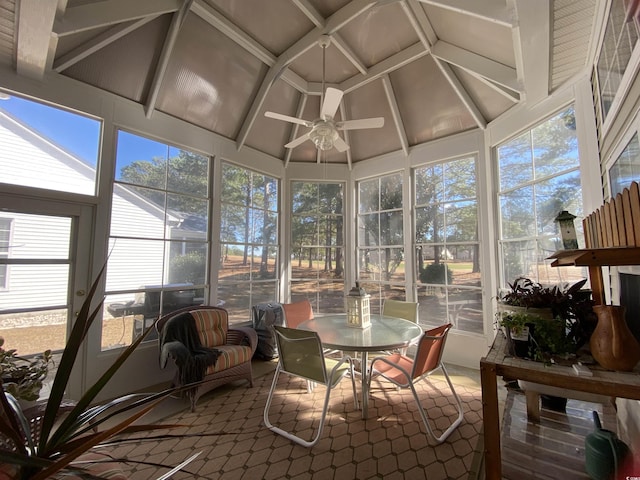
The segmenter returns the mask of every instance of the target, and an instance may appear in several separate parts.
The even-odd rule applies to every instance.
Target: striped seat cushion
[[[241,345],[223,345],[214,347],[222,353],[218,358],[215,365],[207,367],[206,374],[207,375],[218,372],[242,364],[251,360],[252,352],[250,347]]]
[[[201,310],[193,310],[190,312],[195,320],[196,326],[202,345],[208,347],[216,347],[225,345],[227,341],[228,321],[228,316],[227,312],[222,310],[203,309]]]

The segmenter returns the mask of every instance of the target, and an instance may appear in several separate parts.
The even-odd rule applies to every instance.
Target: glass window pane
[[[251,176],[250,171],[225,163],[222,168],[222,196],[225,204],[250,205],[250,185],[249,180]]]
[[[363,181],[358,184],[359,192],[359,213],[367,213],[379,210],[379,179],[372,179],[374,180]]]
[[[372,246],[379,245],[379,214],[374,213],[367,215],[359,215],[358,218],[359,229],[358,242],[359,246]]]
[[[444,202],[444,168],[442,164],[437,165],[418,169],[415,172],[416,196],[416,205],[428,205],[434,202]]]
[[[327,183],[323,184],[319,184],[318,198],[319,210],[320,213],[329,214],[342,214],[343,202],[343,185],[335,183]]]
[[[141,186],[152,187],[164,190],[166,188],[167,166],[169,146],[165,144],[143,137],[119,130],[117,140],[116,163],[116,173],[115,180]]]
[[[500,198],[500,202],[502,222],[502,238],[507,239],[519,238],[531,236],[535,234],[535,221],[533,187],[524,187],[502,195]]]
[[[102,125],[100,121],[62,109],[11,95],[9,98],[3,100],[0,112],[0,182],[2,183],[90,195],[95,195],[97,166]]]
[[[528,132],[520,136],[503,144],[497,148],[497,152],[499,165],[500,187],[501,190],[507,190],[530,181],[533,179],[533,169],[531,137]]]
[[[203,197],[208,196],[209,161],[208,157],[197,154],[174,147],[169,147],[167,189],[170,191],[183,193]]]
[[[531,131],[535,172],[535,177],[540,178],[556,174],[561,171],[578,167],[579,163],[574,108],[569,108],[535,128]]]
[[[165,234],[165,193],[129,185],[115,184],[112,199],[111,236],[119,236],[163,239]]]
[[[222,204],[221,221],[221,240],[227,242],[232,242],[243,243],[247,241],[249,232],[248,215],[247,216],[248,208],[230,204]]]
[[[148,285],[162,285],[163,277],[163,262],[166,242],[159,240],[133,239],[120,238],[111,240],[109,261],[107,271],[107,291],[135,289]]]
[[[582,204],[580,174],[577,170],[565,175],[561,175],[540,183],[536,184],[535,189],[536,208],[535,212],[537,219],[537,233],[542,234],[559,235],[558,225],[554,220],[561,211],[566,210],[579,217],[582,217]]]
[[[476,177],[475,162],[475,158],[467,158],[452,161],[446,163],[445,178],[445,195],[446,201],[451,202],[456,200],[471,199],[475,199],[476,195],[476,187],[477,181]]]
[[[219,271],[218,276],[220,282],[233,281],[244,281],[249,280],[249,264],[248,247],[226,243],[221,245],[222,254],[221,257],[221,267]]]
[[[383,176],[380,180],[380,210],[398,209],[402,208],[402,174]]]
[[[612,166],[609,173],[610,177],[611,191],[612,197],[623,191],[624,189],[629,187],[633,181],[640,179],[640,144],[638,140],[638,135],[636,132],[627,145],[624,150],[616,160]]]
[[[458,202],[449,204],[449,208],[445,210],[446,233],[444,237],[446,242],[477,241],[477,205],[475,201],[468,201],[466,202]]]
[[[403,242],[403,211],[395,211],[393,212],[385,212],[380,214],[380,233],[382,238],[380,243],[384,245],[401,245]]]

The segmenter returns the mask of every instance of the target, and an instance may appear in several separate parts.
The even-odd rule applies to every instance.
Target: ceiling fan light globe
[[[318,149],[324,151],[332,149],[334,145],[335,140],[338,136],[337,130],[328,125],[320,125],[314,128],[310,134],[310,138]]]

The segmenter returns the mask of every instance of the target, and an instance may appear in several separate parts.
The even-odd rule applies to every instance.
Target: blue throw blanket
[[[216,349],[203,346],[200,341],[194,318],[188,311],[170,318],[165,324],[161,333],[160,344],[160,367],[164,369],[168,358],[173,358],[178,368],[180,386],[202,381],[208,367],[215,364],[221,352]]]

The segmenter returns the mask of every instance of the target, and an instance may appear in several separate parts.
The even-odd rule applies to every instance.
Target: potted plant
[[[182,425],[133,425],[136,421],[171,394],[195,385],[191,384],[181,388],[172,388],[155,394],[131,394],[120,397],[103,404],[92,404],[97,395],[147,335],[153,327],[149,328],[120,354],[112,366],[73,405],[64,407],[65,415],[59,415],[64,395],[72,369],[90,326],[101,310],[104,299],[92,310],[92,301],[105,268],[103,267],[87,296],[77,317],[60,360],[50,394],[42,406],[36,425],[33,418],[29,418],[14,396],[3,388],[0,388],[0,473],[6,474],[4,478],[38,480],[72,475],[83,478],[101,478],[95,469],[105,462],[113,463],[114,459],[106,457],[97,460],[88,454],[98,445],[117,442],[116,436],[122,434],[178,427]],[[185,466],[185,462],[171,471]],[[109,420],[108,426],[103,426]]]
[[[575,353],[588,343],[597,322],[592,306],[590,291],[582,289],[588,279],[583,279],[572,284],[546,286],[525,277],[521,277],[509,284],[510,289],[498,297],[497,322],[501,322],[503,316],[518,313],[532,315],[538,318],[538,338],[545,334],[548,338],[547,344],[551,346],[550,354],[566,354],[568,350]],[[541,319],[545,319],[552,323],[547,327],[542,324]],[[563,341],[558,343],[556,332],[560,332]]]
[[[20,357],[15,349],[7,350],[3,347],[5,342],[4,337],[0,337],[0,376],[4,390],[12,395],[21,403],[23,408],[25,408],[38,399],[44,382],[48,374],[50,366],[53,364],[52,351],[48,350],[39,355],[29,358]]]
[[[549,363],[553,357],[562,356],[566,357],[575,354],[576,347],[567,337],[563,328],[564,322],[559,318],[548,318],[525,312],[503,312],[498,323],[504,330],[509,342],[510,354],[520,357]]]

